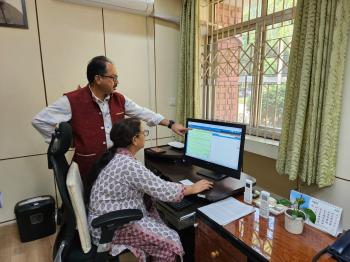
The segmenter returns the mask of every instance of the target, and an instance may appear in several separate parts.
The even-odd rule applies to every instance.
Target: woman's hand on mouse
[[[185,195],[196,194],[201,192],[212,188],[213,186],[213,182],[203,179],[199,181],[190,186],[186,186],[185,193]]]

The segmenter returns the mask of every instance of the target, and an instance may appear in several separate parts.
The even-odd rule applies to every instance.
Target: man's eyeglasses
[[[115,82],[119,81],[118,80],[118,75],[109,75],[111,76],[107,75],[99,75],[102,77],[106,77],[111,79]]]
[[[143,134],[144,136],[148,136],[149,134],[149,130],[144,130],[140,132],[139,133],[139,134]]]

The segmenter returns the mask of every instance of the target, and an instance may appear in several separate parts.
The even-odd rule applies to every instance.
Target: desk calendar
[[[296,191],[292,190],[290,196],[290,200],[293,202],[297,198],[301,196],[304,198],[305,202],[301,207],[309,208],[315,212],[316,216],[316,223],[314,224],[308,220],[304,221],[309,225],[319,229],[332,235],[336,237],[340,230],[341,232],[341,226],[340,224],[342,212],[342,208],[336,206],[326,202],[301,193]]]

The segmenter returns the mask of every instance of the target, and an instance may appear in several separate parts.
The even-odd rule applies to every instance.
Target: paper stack
[[[230,197],[225,199],[203,207],[199,208],[200,211],[220,225],[225,225],[235,220],[245,216],[255,211],[254,207],[243,203],[239,201],[232,197]]]

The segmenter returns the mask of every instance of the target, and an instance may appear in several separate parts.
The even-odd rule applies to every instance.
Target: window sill
[[[245,151],[263,156],[274,159],[277,159],[278,153],[279,141],[272,140],[254,136],[249,135],[245,135]]]

